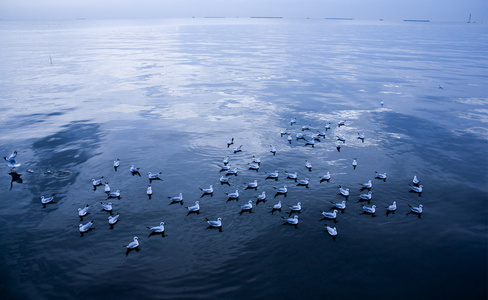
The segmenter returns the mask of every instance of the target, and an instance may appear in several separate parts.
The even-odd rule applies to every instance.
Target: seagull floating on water
[[[7,166],[12,169],[19,167],[21,164],[16,161],[17,151],[15,151],[7,157],[4,157],[4,159],[7,163]]]
[[[338,127],[344,126],[346,121],[344,120],[342,120],[338,122]]]
[[[162,180],[160,176],[162,173],[163,172],[155,173],[148,172],[148,178],[150,181],[157,180]]]
[[[291,212],[300,212],[301,210],[301,202],[299,202],[295,205],[289,206],[291,210]]]
[[[114,225],[118,222],[120,214],[118,212],[116,215],[112,216],[108,216],[108,221],[110,225]]]
[[[265,202],[266,200],[266,194],[264,190],[260,195],[257,196],[257,200],[256,205],[260,202]]]
[[[226,175],[233,175],[237,176],[238,169],[236,168],[232,169],[227,170]]]
[[[138,237],[136,235],[133,239],[133,241],[129,243],[130,244],[123,246],[126,247],[128,249],[134,249],[138,247],[139,247]]]
[[[331,201],[331,202],[335,208],[342,210],[344,210],[346,207],[346,201],[338,202],[340,203],[335,203]]]
[[[188,216],[191,213],[195,213],[199,214],[200,207],[199,202],[200,201],[195,201],[195,205],[187,207],[186,207],[188,210]]]
[[[233,152],[235,153],[243,151],[242,150],[242,145],[239,146],[235,148],[234,148]]]
[[[285,184],[284,186],[279,188],[277,187],[272,187],[275,189],[277,193],[276,195],[280,194],[284,194],[286,198],[287,191],[287,187]]]
[[[149,198],[150,200],[153,193],[151,185],[149,184],[147,188],[146,192]]]
[[[172,197],[168,197],[171,201],[170,205],[171,204],[176,203],[181,203],[179,204],[183,205],[183,198],[182,193],[178,193],[180,194],[177,196]]]
[[[314,149],[315,144],[315,140],[313,139],[309,140],[306,140],[305,145],[306,146],[311,145]]]
[[[297,140],[301,139],[305,140],[305,138],[303,134],[304,133],[296,133],[296,140],[299,141]]]
[[[394,202],[392,204],[388,206],[388,211],[391,212],[396,211],[397,208],[396,201],[392,201]]]
[[[283,137],[283,135],[288,135],[289,133],[288,134],[287,129],[283,129],[285,130],[282,130],[280,134],[281,134],[281,137]]]
[[[252,202],[252,200],[249,200],[247,204],[241,205],[241,210],[240,214],[241,214],[246,211],[252,212],[251,211],[253,207]]]
[[[422,214],[423,210],[423,206],[421,203],[418,207],[414,207],[410,205],[409,206],[411,210],[411,213],[420,214],[418,215]]]
[[[331,212],[323,211],[320,213],[322,214],[324,218],[332,220],[335,220],[337,218],[337,214],[338,210],[337,211],[336,209]]]
[[[223,165],[218,167],[220,167],[220,172],[225,171],[226,171],[230,170],[230,166],[228,165]]]
[[[117,169],[120,165],[120,159],[118,158],[113,162],[114,170],[117,171]]]
[[[297,186],[306,186],[308,189],[309,185],[308,187],[309,183],[309,178],[305,178],[305,179],[298,180]]]
[[[108,198],[116,198],[120,199],[121,198],[120,194],[120,190],[115,190],[117,191],[108,193]]]
[[[308,125],[303,125],[301,129],[302,131],[306,130],[310,130],[310,127],[312,126]]]
[[[254,155],[252,157],[253,162],[259,164],[259,166],[261,162],[260,158],[259,158]]]
[[[112,204],[111,202],[105,203],[101,202],[102,208],[102,210],[109,212],[112,212],[113,209]]]
[[[105,182],[105,184],[104,189],[105,193],[110,193],[111,190],[108,182]]]
[[[223,164],[226,165],[228,164],[230,160],[229,156],[226,156],[223,160]]]
[[[359,133],[358,132],[358,137],[357,138],[359,139],[364,143],[365,136],[363,135],[365,134]]]
[[[340,184],[339,187],[339,191],[342,196],[348,197],[350,193],[349,192],[349,188],[344,189]]]
[[[222,184],[226,184],[230,185],[229,180],[230,179],[222,175],[219,180],[220,180],[221,185]]]
[[[272,145],[270,145],[270,152],[274,155],[276,155],[276,148]]]
[[[292,141],[292,139],[291,135],[288,135],[287,139],[289,143],[290,145]]]
[[[55,194],[54,193],[51,197],[47,197],[47,198],[43,196],[40,196],[41,202],[43,205],[51,203],[54,203],[54,200],[53,202]]]
[[[371,189],[372,187],[372,181],[370,180],[366,183],[362,184],[362,186],[361,190],[367,189]]]
[[[305,160],[305,166],[310,172],[312,169],[312,165],[309,161],[308,163],[308,160]]]
[[[131,164],[130,171],[133,176],[136,175],[142,176],[141,175],[139,171],[140,168],[136,168],[133,164],[132,166]]]
[[[276,181],[278,180],[279,172],[280,171],[275,170],[274,172],[268,173],[264,173],[268,176],[264,179],[266,180],[267,179],[275,179]]]
[[[85,233],[91,230],[92,229],[93,221],[90,221],[85,224],[79,224],[79,232],[81,233]]]
[[[336,227],[331,227],[326,224],[325,227],[327,230],[329,235],[333,236],[331,237],[336,237],[337,235],[337,231]]]
[[[419,182],[420,182],[417,177],[418,176],[414,175],[412,182],[414,186],[419,186]]]
[[[231,193],[226,193],[228,197],[228,201],[234,199],[238,199],[239,195],[239,193],[237,189],[236,188],[235,192]]]
[[[88,213],[89,207],[88,203],[84,208],[78,208],[78,213],[80,218],[85,217],[89,212]]]
[[[227,141],[227,148],[231,147],[229,146],[233,144],[234,144],[234,138],[231,138],[231,139]]]
[[[338,141],[342,141],[344,144],[345,142],[346,141],[344,136],[336,136]]]
[[[250,170],[254,170],[258,171],[260,167],[260,165],[256,163],[248,163],[249,167]]]
[[[363,213],[374,214],[375,214],[376,205],[372,205],[371,207],[365,206],[363,206]]]
[[[213,185],[210,185],[209,188],[203,189],[205,188],[199,188],[202,192],[203,194],[201,195],[213,194]],[[222,182],[222,178],[221,176],[221,180]]]
[[[325,129],[327,132],[330,128],[331,130],[331,124],[329,121],[329,123],[325,125]]]
[[[340,152],[341,146],[342,145],[338,142],[336,142],[336,148],[338,152]]]
[[[410,185],[412,191],[418,193],[419,193],[419,195],[422,193],[423,189],[423,185],[419,185],[418,187],[416,186]]]
[[[282,205],[281,203],[281,199],[277,204],[273,205],[272,212],[270,213],[272,213],[277,210],[281,212]]]
[[[297,172],[293,173],[286,171],[285,170],[285,174],[287,175],[287,178],[295,180],[296,183],[298,177],[297,175]]]
[[[102,185],[103,183],[103,176],[102,176],[98,179],[92,179],[92,184],[95,190],[97,188],[95,187]]]
[[[164,233],[165,229],[164,225],[166,224],[164,222],[160,222],[159,226],[155,226],[151,227],[147,226],[146,228],[150,230],[151,230],[152,233]]]
[[[357,158],[354,158],[352,164],[352,165],[355,170],[358,164],[357,162]]]
[[[372,198],[372,192],[370,191],[366,194],[360,194],[360,200],[370,201]]]
[[[209,227],[220,228],[222,227],[222,218],[218,217],[220,218],[217,218],[217,220],[209,220],[207,217],[206,220],[209,225]]]
[[[329,170],[326,174],[321,177],[320,178],[320,182],[325,181],[329,181],[331,177]]]
[[[251,188],[257,189],[258,185],[258,184],[257,180],[252,181],[254,182],[245,183],[246,187],[246,189],[253,189]]]
[[[375,172],[375,178],[381,179],[385,181],[386,181],[387,175],[387,173],[381,173]]]
[[[286,218],[282,216],[282,217],[285,221],[284,225],[285,224],[295,225],[294,226],[296,227],[298,224],[298,215],[295,215],[293,218],[289,217],[290,218]]]
[[[292,118],[290,121],[290,123],[292,126],[295,122],[296,124],[296,118]]]

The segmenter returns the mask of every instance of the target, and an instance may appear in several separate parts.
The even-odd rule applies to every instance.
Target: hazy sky
[[[356,19],[377,19],[382,18],[386,20],[421,19],[429,19],[433,21],[467,21],[471,12],[473,21],[480,22],[488,22],[488,0],[0,0],[0,19],[62,19],[85,18],[139,18],[223,16],[227,17],[272,16],[280,16],[288,18],[301,18],[348,17]]]

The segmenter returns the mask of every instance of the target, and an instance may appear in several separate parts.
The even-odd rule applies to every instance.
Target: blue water
[[[279,299],[297,297],[301,299],[347,298],[404,299],[487,299],[488,207],[488,30],[483,24],[402,23],[238,18],[234,19],[98,20],[38,22],[0,21],[0,100],[1,151],[5,157],[17,149],[22,183],[13,181],[5,162],[0,180],[0,290],[4,299]],[[120,213],[120,221],[111,229],[99,203],[107,199],[102,187],[94,190],[90,179],[103,176],[113,189],[121,189],[121,200],[113,199],[114,213]],[[294,136],[304,124],[312,126],[309,136],[330,122],[333,128],[312,148],[293,138],[291,145],[279,132],[285,128]],[[334,222],[321,220],[321,212],[343,199],[338,193],[338,184],[351,189],[346,210]],[[227,186],[219,184],[219,166],[228,154],[231,166],[240,169]],[[93,220],[95,229],[80,237],[77,208],[90,204],[91,212],[82,223]],[[291,205],[302,202],[298,228],[282,225]],[[240,206],[264,191],[268,200],[240,216]],[[373,180],[372,203],[359,202],[360,184]],[[146,197],[147,172],[161,172],[163,181],[153,181],[153,199]],[[285,177],[285,170],[311,179],[308,189]],[[146,226],[154,226],[166,222],[166,237],[150,236]],[[425,188],[421,196],[409,192],[413,175],[417,175]],[[223,231],[207,230],[206,219],[223,218]],[[138,235],[141,248],[126,255],[124,246]],[[260,172],[247,169],[253,154],[261,158]],[[378,206],[375,217],[362,214],[361,204]],[[276,196],[272,186],[289,185],[288,197]],[[56,202],[43,208],[38,197],[56,194]],[[200,200],[201,213],[188,215],[186,207]],[[421,218],[409,213],[409,205],[424,205]],[[184,194],[184,205],[170,204],[168,197]],[[339,233],[335,240],[326,233],[325,224],[335,226]],[[280,171],[279,181],[265,180],[265,172]],[[239,201],[227,201],[226,193],[240,189]],[[335,147],[336,134],[347,137],[339,153]],[[244,190],[244,183],[258,179],[258,190]],[[214,195],[201,197],[201,189],[213,184]],[[271,206],[281,199],[284,209],[271,215]],[[386,216],[386,207],[396,200],[399,210]],[[142,177],[130,175],[130,164],[140,167]],[[374,178],[375,171],[388,173],[386,182]],[[329,183],[319,180],[328,170],[333,175]],[[111,163],[119,157],[122,165],[115,171]],[[306,159],[314,165],[310,173],[304,166]],[[225,142],[234,136],[235,144],[228,149]],[[243,144],[243,151],[233,154],[232,148]],[[270,143],[278,149],[275,157],[269,151]],[[357,132],[365,133],[364,143],[357,139]],[[351,164],[354,157],[359,161],[355,171]],[[339,120],[346,120],[346,126],[336,127]]]

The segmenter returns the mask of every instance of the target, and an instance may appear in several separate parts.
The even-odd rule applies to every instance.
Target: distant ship
[[[407,22],[430,22],[430,20],[426,19],[422,20],[424,19],[406,19],[402,21]]]
[[[469,15],[469,18],[467,23],[471,23],[471,12]]]

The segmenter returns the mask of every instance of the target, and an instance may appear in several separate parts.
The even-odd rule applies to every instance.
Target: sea
[[[16,150],[18,167],[12,168],[2,159],[0,182],[0,292],[3,299],[451,299],[486,299],[488,276],[488,32],[486,24],[269,18],[189,18],[183,19],[117,20],[0,21],[0,153],[7,158]],[[120,190],[120,198],[108,198],[103,186],[94,187],[91,180],[102,178],[113,190]],[[111,227],[100,203],[113,202],[113,214],[119,214],[119,221]],[[322,213],[333,210],[333,203],[346,201],[346,210],[338,210],[336,220],[324,219]],[[371,180],[372,200],[360,202],[361,186]],[[228,175],[220,169],[226,156],[238,175]],[[309,186],[302,186],[285,174],[297,172],[298,179],[309,178]],[[152,234],[148,227],[157,226],[164,221],[165,234]],[[412,192],[412,177],[419,178],[423,193]],[[92,231],[81,234],[78,225],[93,221]],[[130,252],[126,247],[137,235],[140,247]],[[222,228],[209,228],[208,220],[222,219]],[[261,158],[259,171],[248,169],[254,158]],[[54,202],[43,206],[39,197],[54,195]],[[298,215],[298,226],[286,225],[286,219]],[[197,200],[201,204],[199,213],[187,213]],[[313,147],[296,136],[302,133],[307,140],[318,138]],[[80,219],[78,209],[89,205],[89,214]],[[362,206],[376,206],[375,214],[366,214]],[[161,180],[148,180],[148,172],[161,174]],[[242,211],[240,206],[252,200],[252,211]],[[246,183],[258,180],[258,189],[246,189]],[[339,194],[339,186],[350,189],[348,198]],[[411,213],[411,207],[423,206],[422,214]],[[276,189],[287,185],[287,195],[277,194]],[[278,170],[278,180],[267,178],[267,174]],[[335,238],[328,233],[326,225],[337,229]],[[183,203],[169,200],[182,192]],[[150,183],[154,193],[150,199],[145,191]],[[396,212],[387,212],[394,200],[398,206]],[[229,177],[229,184],[220,184],[220,176]],[[387,174],[386,180],[376,178],[376,172]],[[129,172],[131,165],[139,169],[140,175]],[[271,211],[280,200],[282,211]],[[300,201],[300,212],[289,210]],[[214,194],[202,194],[212,184]],[[239,199],[227,199],[237,189]],[[115,159],[121,160],[118,169],[112,165]],[[256,199],[264,191],[266,202]],[[305,166],[306,160],[314,166],[309,171]],[[330,181],[320,180],[329,171]]]

